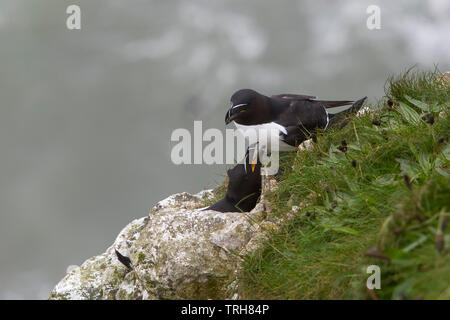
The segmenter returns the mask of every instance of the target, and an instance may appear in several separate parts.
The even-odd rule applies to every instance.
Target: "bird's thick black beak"
[[[231,111],[231,107],[227,112],[225,118],[225,124],[228,125],[232,120]]]
[[[227,125],[232,121],[241,113],[246,111],[246,110],[242,108],[248,105],[246,104],[240,104],[233,106],[227,111],[225,119],[225,124]]]

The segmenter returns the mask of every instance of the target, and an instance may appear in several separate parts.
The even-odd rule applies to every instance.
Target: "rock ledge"
[[[292,214],[277,219],[268,217],[263,202],[259,203],[251,213],[223,213],[210,210],[201,211],[204,200],[213,196],[212,190],[206,190],[194,195],[183,193],[173,195],[159,202],[153,207],[148,216],[132,221],[120,232],[115,241],[105,252],[86,261],[79,267],[72,268],[51,292],[49,299],[225,299],[238,299],[236,281],[229,283],[240,270],[241,256],[258,248],[261,241],[268,235],[268,231],[275,229]],[[130,259],[135,269],[131,270],[119,262],[115,254],[115,249]]]

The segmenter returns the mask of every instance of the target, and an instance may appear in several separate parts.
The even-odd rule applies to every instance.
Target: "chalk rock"
[[[147,217],[134,220],[119,233],[113,245],[103,253],[84,262],[81,266],[73,268],[52,290],[49,299],[213,299],[236,298],[236,292],[230,291],[229,281],[240,270],[241,254],[256,250],[260,241],[265,238],[268,225],[279,225],[279,221],[275,222],[266,221],[266,215],[262,214],[264,206],[259,205],[251,213],[223,213],[210,210],[201,210],[205,199],[212,197],[212,192],[208,190],[195,195],[184,193],[173,195],[156,204]],[[115,249],[131,260],[134,269],[129,269],[116,258]]]

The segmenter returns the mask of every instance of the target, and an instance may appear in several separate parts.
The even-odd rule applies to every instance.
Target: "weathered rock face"
[[[281,220],[268,221],[262,202],[251,213],[222,213],[209,210],[203,211],[197,208],[202,205],[204,199],[212,196],[212,191],[204,191],[196,195],[184,193],[174,195],[158,203],[147,216],[133,221],[122,230],[113,244],[103,254],[89,259],[80,266],[73,269],[58,283],[51,293],[49,299],[219,299],[236,297],[229,282],[238,271],[241,260],[240,255],[255,249],[263,238],[267,235],[267,231],[279,225]],[[119,262],[115,254],[115,249],[131,259],[134,269],[130,270]]]

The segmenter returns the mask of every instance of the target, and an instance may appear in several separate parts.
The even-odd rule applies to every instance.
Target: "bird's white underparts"
[[[253,170],[255,164],[259,160],[263,166],[261,173],[265,175],[272,175],[278,173],[279,161],[278,151],[292,151],[297,149],[280,140],[280,133],[285,133],[286,129],[282,126],[276,123],[271,123],[252,126],[245,126],[236,124],[237,129],[225,129],[225,137],[222,130],[212,128],[208,129],[203,132],[202,121],[194,121],[194,125],[193,136],[188,129],[180,128],[176,129],[172,132],[171,141],[178,143],[172,147],[171,156],[172,162],[177,165],[184,164],[232,164],[243,162],[248,149],[253,165]],[[204,145],[205,141],[209,144]]]
[[[287,131],[285,127],[275,122],[266,123],[255,125],[245,125],[239,124],[233,121],[233,122],[236,127],[236,132],[244,137],[244,139],[248,139],[250,162],[252,170],[253,171],[258,160],[258,158],[263,165],[261,169],[263,175],[272,175],[278,173],[278,167],[279,157],[278,152],[285,152],[298,150],[297,148],[288,144],[281,139],[280,138],[281,134],[287,134]],[[276,164],[276,171],[274,168],[271,164]]]

